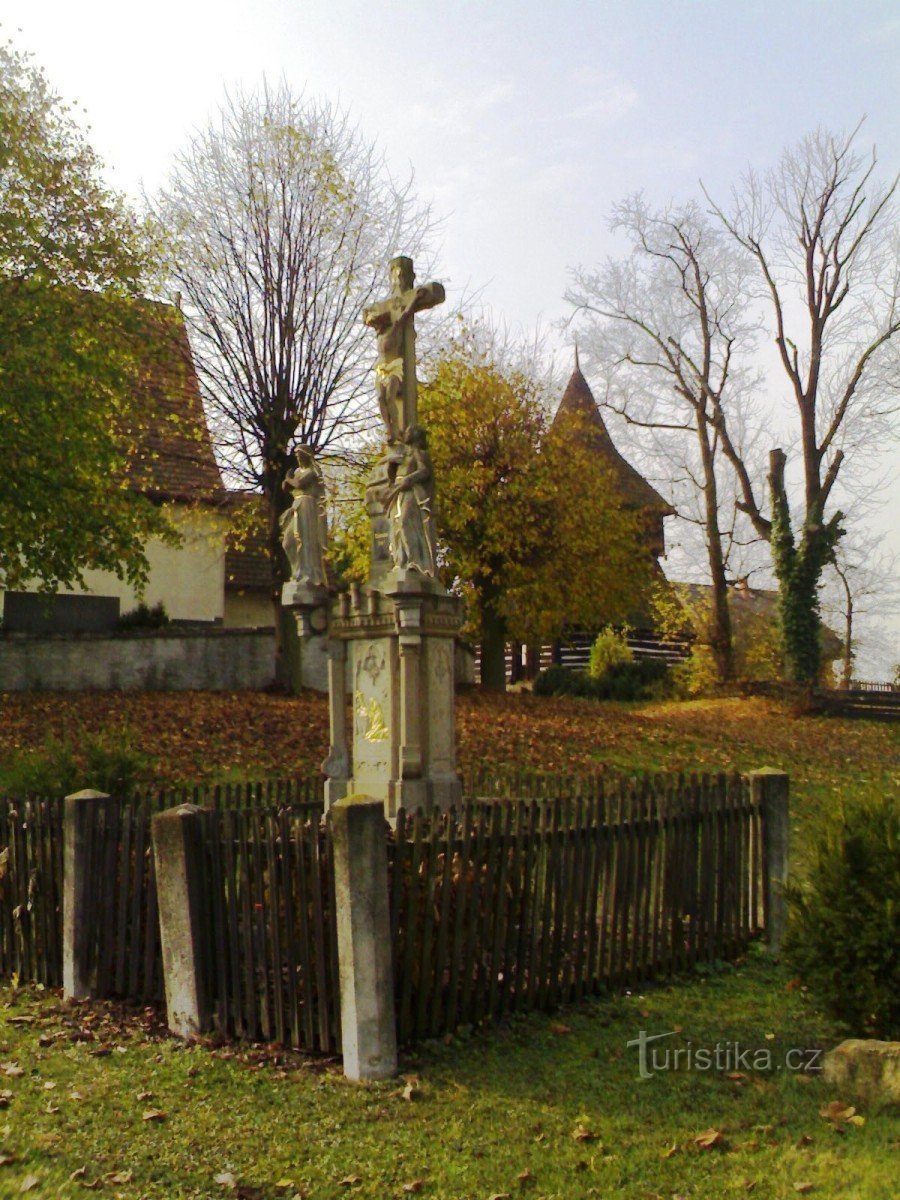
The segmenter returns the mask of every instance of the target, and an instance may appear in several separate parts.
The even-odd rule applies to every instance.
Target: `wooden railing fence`
[[[243,811],[223,809],[209,813],[205,822],[205,864],[208,942],[205,957],[210,966],[207,988],[217,1028],[223,1034],[254,1041],[276,1042],[331,1053],[340,1048],[340,1013],[331,846],[319,803],[265,810],[248,808]]]
[[[468,777],[469,800],[456,812],[400,812],[387,846],[398,1037],[407,1043],[530,1009],[550,1009],[604,989],[670,977],[697,963],[734,956],[766,926],[765,820],[746,778],[657,776],[628,781],[612,773],[584,779],[515,772]],[[215,1025],[223,1035],[336,1052],[341,1043],[333,858],[329,822],[322,822],[321,784],[316,780],[238,788],[196,789],[98,801],[89,837],[90,994],[153,1003],[162,997],[161,954],[150,824],[153,814],[187,801],[205,807],[202,870],[208,993]],[[60,800],[0,802],[0,973],[52,986],[61,984],[63,804]]]
[[[257,783],[154,790],[123,800],[113,797],[96,805],[96,822],[91,826],[87,854],[93,866],[89,876],[90,931],[88,970],[94,995],[151,1003],[162,999],[161,955],[150,825],[153,814],[184,803],[237,812],[296,805],[323,811],[322,784],[317,777]],[[54,987],[62,985],[63,799],[0,799],[0,976]]]
[[[645,781],[626,789],[594,785],[592,794],[563,801],[476,804],[459,813],[399,814],[392,858],[392,918],[399,1039],[409,1042],[527,1009],[557,1007],[604,988],[671,976],[699,962],[731,957],[764,927],[760,812],[744,778],[723,777]]]

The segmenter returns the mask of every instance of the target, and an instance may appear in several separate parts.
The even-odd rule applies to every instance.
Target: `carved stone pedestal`
[[[387,573],[380,589],[356,589],[339,597],[332,607],[330,627],[331,645],[330,697],[331,711],[331,750],[327,763],[326,805],[349,793],[363,793],[384,799],[387,819],[395,820],[398,808],[446,808],[460,800],[461,786],[456,770],[454,711],[454,637],[461,623],[460,601],[445,593],[438,583],[416,571]],[[346,725],[347,694],[345,680],[350,677],[353,731],[348,739]],[[350,671],[345,674],[345,656],[350,658]]]
[[[296,620],[300,643],[300,682],[302,686],[321,692],[327,688],[329,639],[328,632],[330,594],[327,588],[290,580],[282,586],[282,606],[291,610]]]

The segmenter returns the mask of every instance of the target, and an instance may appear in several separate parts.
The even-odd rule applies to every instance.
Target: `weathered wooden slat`
[[[446,1030],[452,1033],[456,1029],[461,995],[464,984],[463,978],[465,967],[463,954],[465,942],[467,908],[470,896],[469,881],[472,829],[472,805],[466,803],[460,815],[461,825],[453,827],[459,831],[458,841],[454,835],[454,842],[458,844],[458,869],[455,886],[453,942],[448,972],[448,998],[446,1010]]]
[[[522,891],[515,953],[516,969],[514,978],[515,986],[512,1007],[518,1012],[528,1007],[529,985],[533,970],[533,927],[536,897],[538,856],[540,849],[540,833],[541,807],[535,800],[527,805],[527,824],[524,835],[524,847],[519,848],[522,861]]]
[[[274,1009],[274,1025],[275,1039],[282,1045],[288,1044],[288,1028],[285,1017],[285,1006],[286,970],[282,947],[283,925],[285,917],[282,903],[281,866],[281,854],[276,848],[276,812],[271,809],[264,814],[268,877],[267,900],[267,923],[269,932]]]
[[[453,867],[455,855],[455,834],[457,827],[457,814],[452,808],[440,821],[440,844],[442,852],[442,870],[440,878],[440,902],[434,968],[434,986],[432,990],[429,1025],[430,1036],[435,1037],[442,1031],[441,1020],[448,985],[446,981],[449,973],[448,960],[448,950],[450,939],[450,922],[453,881]]]
[[[293,859],[295,874],[292,890],[293,912],[298,931],[297,944],[299,970],[297,974],[298,998],[303,1034],[303,1045],[310,1050],[314,1047],[317,1026],[315,1016],[315,989],[312,946],[313,940],[310,908],[311,902],[307,864],[310,828],[302,818],[295,818],[293,829]]]
[[[418,963],[420,948],[420,928],[423,905],[421,875],[423,858],[425,851],[425,819],[423,811],[419,809],[415,813],[409,831],[412,843],[412,852],[409,876],[405,881],[408,897],[405,919],[404,956],[400,1002],[398,1014],[398,1032],[400,1040],[404,1042],[412,1038],[414,1032],[412,1002],[415,981],[419,974]]]
[[[519,971],[525,966],[517,960],[516,951],[522,919],[522,908],[527,889],[525,832],[530,806],[522,801],[516,804],[512,817],[513,823],[508,851],[509,861],[507,880],[508,899],[504,941],[501,960],[502,982],[498,1012],[505,1013],[514,1008]]]
[[[473,1023],[474,1003],[473,992],[480,975],[477,960],[479,919],[483,880],[482,866],[485,854],[488,807],[480,805],[473,811],[474,835],[471,857],[465,868],[471,872],[471,885],[469,889],[466,910],[465,946],[462,959],[463,982],[460,1013],[462,1023]]]
[[[316,992],[316,1048],[327,1052],[331,1044],[332,1030],[328,1002],[329,991],[328,986],[329,961],[323,900],[324,876],[322,858],[323,847],[317,827],[309,830],[309,845],[311,850],[309,881],[311,889],[311,903]]]
[[[554,1004],[556,961],[554,955],[554,923],[556,916],[562,834],[562,804],[558,798],[550,802],[550,826],[547,840],[540,934],[540,959],[537,1003],[543,1009]]]
[[[486,1016],[497,1020],[501,1011],[498,1002],[500,994],[500,981],[506,970],[504,959],[505,933],[509,906],[508,886],[509,876],[509,858],[511,851],[511,825],[513,810],[521,807],[519,803],[502,805],[502,820],[498,822],[498,842],[499,864],[496,879],[493,920],[490,929],[490,950],[485,957],[490,963],[486,1001]]]

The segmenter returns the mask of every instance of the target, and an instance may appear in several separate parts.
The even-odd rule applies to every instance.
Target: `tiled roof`
[[[182,314],[174,306],[153,302],[145,302],[147,317],[142,359],[139,365],[141,396],[145,402],[139,408],[139,418],[145,423],[133,435],[138,448],[129,470],[131,484],[156,499],[191,501],[222,501],[224,492],[203,408],[197,376]]]
[[[262,539],[248,539],[238,546],[229,546],[226,552],[225,563],[225,589],[230,591],[272,592],[272,574],[270,560]]]
[[[556,427],[568,417],[577,418],[590,445],[609,466],[625,503],[638,508],[650,508],[666,513],[672,513],[673,509],[645,479],[623,457],[615,446],[603,421],[598,405],[584,376],[581,371],[576,356],[576,364],[562,397],[553,422]]]
[[[261,519],[260,496],[254,493],[243,491],[228,491],[227,496],[227,506],[233,515],[233,531],[229,538],[225,559],[225,587],[227,591],[241,592],[272,593],[272,573],[264,523]]]

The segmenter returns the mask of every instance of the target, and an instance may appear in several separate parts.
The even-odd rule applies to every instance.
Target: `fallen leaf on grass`
[[[714,1148],[725,1148],[725,1139],[722,1133],[718,1129],[711,1128],[694,1137],[694,1142],[701,1150],[710,1150]]]
[[[139,1102],[147,1102],[153,1098],[153,1093],[150,1091],[141,1091],[136,1094],[136,1100]]]
[[[107,1174],[104,1178],[106,1182],[116,1185],[124,1185],[133,1181],[133,1172],[129,1171],[117,1171]]]
[[[525,1187],[535,1182],[535,1177],[531,1170],[526,1168],[518,1174],[517,1179],[518,1182],[521,1187]]]
[[[664,1159],[669,1159],[675,1155],[678,1150],[678,1146],[677,1142],[673,1142],[671,1146],[666,1149],[660,1156]]]
[[[0,1151],[0,1167],[9,1165],[16,1161],[16,1156],[10,1152],[4,1151]]]
[[[22,1069],[17,1062],[9,1061],[11,1062],[0,1063],[0,1070],[5,1075],[9,1077],[19,1077],[25,1074],[23,1067]]]
[[[48,1091],[53,1090],[57,1087],[56,1081],[48,1081],[50,1080],[44,1082],[42,1086],[44,1090]]]
[[[168,1115],[165,1111],[154,1108],[149,1108],[142,1115],[142,1120],[145,1122],[151,1122],[164,1121]]]
[[[757,1181],[745,1178],[738,1185],[741,1189],[747,1192],[754,1190],[757,1185]]]
[[[571,1034],[572,1028],[562,1023],[551,1023],[550,1028],[552,1033],[561,1036]]]
[[[283,1178],[275,1182],[275,1190],[284,1191],[291,1190],[294,1186],[293,1181],[285,1178]]]
[[[14,1095],[14,1093],[8,1089],[0,1090],[0,1108],[4,1108],[8,1107]]]
[[[407,1079],[400,1094],[403,1099],[410,1102],[421,1096],[421,1091],[418,1086],[418,1079],[414,1077]]]
[[[25,1193],[34,1189],[39,1185],[40,1181],[39,1177],[33,1174],[28,1174],[23,1180],[19,1189],[19,1193]]]
[[[802,1182],[796,1182],[792,1185],[795,1191],[801,1194],[807,1194],[813,1190],[814,1186],[811,1182],[804,1181]]]
[[[60,1105],[55,1105],[49,1100],[47,1104],[43,1111],[48,1115],[52,1115],[60,1111]]]
[[[593,1142],[598,1139],[598,1135],[592,1130],[586,1128],[583,1124],[579,1123],[575,1128],[572,1134],[572,1139],[578,1143],[584,1143]]]
[[[78,1102],[82,1101],[85,1099],[84,1095],[77,1090],[72,1090],[69,1094],[69,1099],[73,1101]]]
[[[354,1187],[362,1183],[362,1177],[355,1174],[350,1174],[339,1181],[339,1186],[344,1187]]]
[[[402,1189],[403,1193],[413,1194],[421,1192],[424,1185],[424,1179],[417,1179],[410,1182],[403,1184]]]
[[[511,1200],[511,1194],[507,1192],[503,1193],[495,1193],[488,1197],[488,1200]]]
[[[214,1182],[220,1186],[230,1188],[235,1188],[237,1182],[235,1177],[231,1171],[217,1173],[214,1177]]]
[[[845,1123],[861,1126],[865,1124],[865,1118],[857,1113],[854,1106],[846,1106],[838,1101],[831,1101],[820,1110],[820,1116],[828,1120],[838,1127]]]

